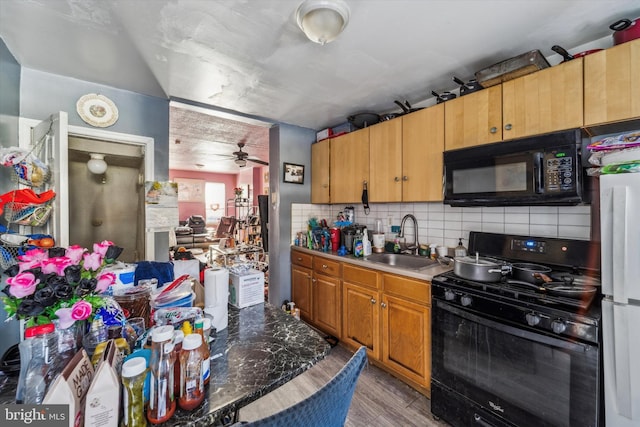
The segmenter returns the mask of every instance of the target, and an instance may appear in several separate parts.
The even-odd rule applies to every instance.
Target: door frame
[[[140,146],[144,149],[144,171],[145,181],[154,181],[155,172],[154,167],[154,163],[155,143],[154,138],[138,135],[128,134],[99,129],[89,128],[80,126],[68,125],[68,136],[98,139],[105,141]],[[19,146],[26,147],[31,144],[31,129],[39,124],[41,120],[19,117]],[[155,259],[155,232],[145,228],[145,259],[150,260]],[[64,149],[68,150],[68,143],[66,140]],[[68,175],[68,170],[64,172]]]

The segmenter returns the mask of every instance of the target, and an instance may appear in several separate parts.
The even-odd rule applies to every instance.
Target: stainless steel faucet
[[[404,235],[405,229],[405,224],[408,218],[413,221],[414,229],[414,240],[413,245],[407,245],[406,249],[412,252],[417,255],[419,250],[418,235],[418,225],[417,220],[413,214],[406,214],[402,219],[400,228],[400,232],[398,237],[403,238],[406,236]]]

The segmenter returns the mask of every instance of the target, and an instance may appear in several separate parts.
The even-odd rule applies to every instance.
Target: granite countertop
[[[453,269],[453,265],[445,265],[435,264],[432,266],[418,270],[407,269],[370,261],[365,258],[356,257],[352,255],[339,256],[336,252],[325,252],[292,245],[291,248],[303,252],[332,259],[341,262],[349,263],[361,267],[379,271],[401,275],[417,279],[429,281],[435,276]]]
[[[178,408],[172,419],[161,425],[168,426],[208,426],[218,424],[237,410],[273,390],[308,369],[327,355],[331,346],[317,333],[307,325],[268,303],[264,303],[241,309],[229,306],[229,321],[227,329],[218,333],[211,345],[211,378],[206,390],[208,396],[200,407],[192,411],[184,411]],[[14,403],[16,377],[8,377],[0,373],[0,403]]]

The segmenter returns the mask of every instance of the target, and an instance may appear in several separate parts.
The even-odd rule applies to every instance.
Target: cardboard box
[[[78,427],[84,425],[84,406],[85,398],[94,374],[94,369],[85,350],[81,349],[68,363],[62,372],[56,379],[49,389],[43,401],[43,404],[65,404],[69,405],[69,427]]]
[[[325,139],[326,139],[333,135],[332,134],[331,132],[332,132],[331,128],[326,128],[316,133],[316,141],[318,142]]]
[[[246,274],[240,275],[229,273],[229,303],[238,308],[246,307],[262,303],[264,302],[264,273],[257,270],[249,270]]]

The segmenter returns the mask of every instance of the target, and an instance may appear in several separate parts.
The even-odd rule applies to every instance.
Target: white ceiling
[[[393,100],[408,100],[414,107],[434,104],[431,93],[457,88],[451,76],[468,80],[482,68],[537,48],[551,60],[561,61],[549,48],[557,43],[571,52],[597,42],[605,47],[612,45],[608,25],[621,18],[636,19],[640,14],[639,0],[346,0],[351,10],[351,21],[338,40],[323,46],[308,41],[295,23],[295,10],[303,0],[0,0],[0,36],[22,66],[154,96],[187,100],[211,106],[215,110],[230,110],[271,123],[281,122],[318,130],[345,122],[348,115],[369,110],[377,113],[400,112]],[[239,139],[251,134],[246,150],[252,157],[266,159],[266,126],[252,122],[236,130],[219,118],[208,126],[206,116],[191,117],[194,129],[178,128],[174,119],[178,112],[172,107],[171,141],[181,138],[182,151],[171,145],[170,168],[191,168],[194,163],[206,164],[201,170],[218,171],[219,165],[231,163],[229,170],[238,171],[232,162],[208,162],[216,153],[236,151]],[[189,110],[182,115],[201,113]]]

